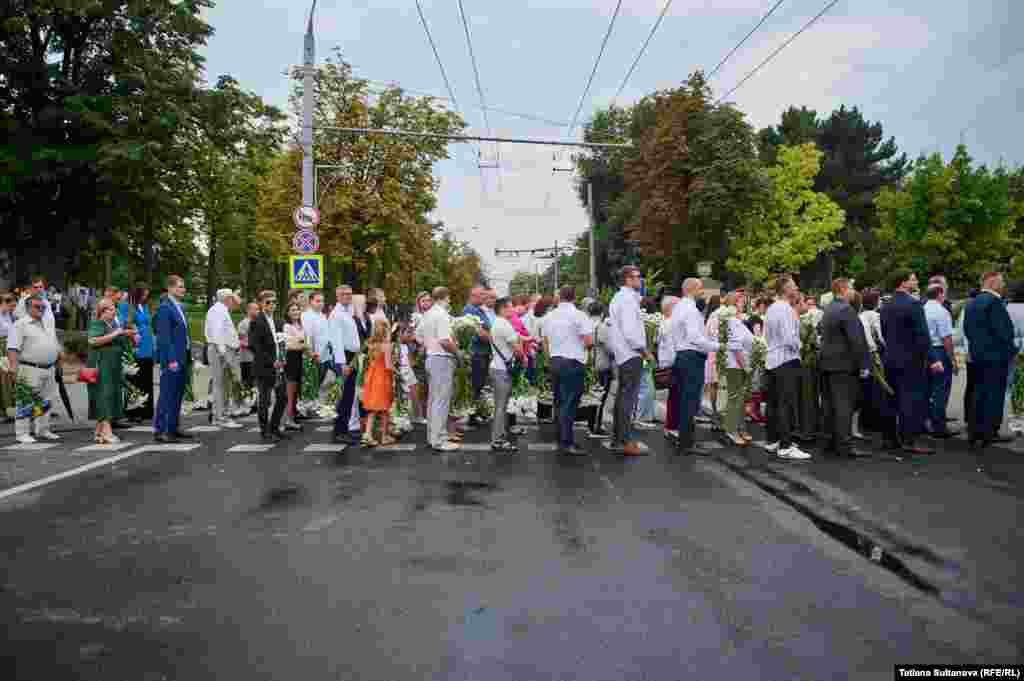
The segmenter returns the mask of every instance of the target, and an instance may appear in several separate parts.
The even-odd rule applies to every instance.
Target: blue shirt
[[[953,328],[951,315],[941,304],[934,300],[928,300],[924,306],[925,316],[930,338],[931,345],[934,347],[943,347],[943,339],[953,336]]]
[[[136,306],[134,322],[140,336],[140,342],[136,349],[136,357],[141,358],[152,358],[154,354],[154,337],[151,325],[150,311],[147,305]]]

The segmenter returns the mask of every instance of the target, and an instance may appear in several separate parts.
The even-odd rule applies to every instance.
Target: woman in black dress
[[[306,335],[301,322],[302,308],[296,301],[289,304],[286,314],[286,321],[284,328],[286,352],[285,377],[287,384],[287,404],[285,421],[283,425],[284,429],[294,431],[301,430],[296,421],[296,404],[303,377],[303,358],[307,345]]]

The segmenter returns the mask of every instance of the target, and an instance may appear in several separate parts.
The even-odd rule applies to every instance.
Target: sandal
[[[464,437],[462,433],[449,433],[447,439],[451,441],[459,442],[463,441]]]
[[[383,446],[388,446],[396,444],[397,440],[393,437],[388,436],[381,439],[380,444]]]
[[[374,440],[372,437],[362,437],[361,444],[365,447],[370,448],[375,447],[379,445],[378,441]]]

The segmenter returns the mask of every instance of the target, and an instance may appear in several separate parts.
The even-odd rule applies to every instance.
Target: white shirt
[[[542,335],[548,339],[551,356],[575,360],[584,363],[586,359],[586,348],[584,342],[584,337],[593,336],[594,330],[593,324],[587,315],[582,312],[573,303],[561,302],[555,310],[546,314],[542,319]]]
[[[716,341],[708,338],[705,333],[705,322],[692,297],[684,297],[676,306],[673,311],[670,327],[670,338],[676,352],[693,351],[706,354],[712,352],[717,352],[720,348],[720,344]]]
[[[504,318],[496,318],[492,325],[491,330],[492,342],[497,351],[492,353],[491,369],[498,371],[507,371],[506,360],[512,361],[515,346],[519,345],[520,337],[518,333],[508,320]]]
[[[341,366],[346,366],[345,353],[358,353],[360,349],[360,341],[358,331],[351,307],[338,304],[333,309],[327,325],[328,342],[332,345],[334,363]]]
[[[881,329],[880,316],[879,312],[875,310],[865,310],[859,315],[864,329],[867,342],[870,351],[875,352],[879,350],[877,341],[880,340],[884,343]]]
[[[435,304],[423,317],[417,330],[418,335],[422,340],[428,356],[438,356],[449,357],[453,356],[439,342],[452,339],[451,325],[449,313],[442,305]]]
[[[616,364],[621,365],[633,358],[641,356],[646,351],[647,343],[645,326],[642,318],[639,293],[631,288],[623,286],[613,298],[609,307],[609,318],[610,324],[609,345]]]
[[[749,364],[749,356],[753,348],[754,336],[743,322],[735,317],[729,320],[729,338],[727,346],[726,367],[730,369],[736,369],[741,368],[736,356],[739,355],[743,360],[743,368],[747,368]]]
[[[770,306],[766,314],[764,327],[767,350],[765,366],[766,370],[772,370],[792,360],[799,360],[802,344],[800,338],[800,324],[791,305],[786,300],[778,300]]]
[[[278,342],[278,330],[272,317],[264,313],[264,316],[274,339],[275,358],[279,361],[282,359],[282,353],[280,345]]]
[[[658,368],[670,367],[674,364],[676,353],[674,344],[671,339],[671,317],[664,319],[659,326],[657,346],[657,352]]]
[[[6,337],[9,335],[10,331],[13,326],[15,321],[13,313],[3,312],[5,313],[0,313],[0,337]]]
[[[176,309],[186,329],[186,348],[188,351],[191,347],[191,338],[190,327],[187,319],[184,314],[183,309],[179,301],[173,295],[168,295],[168,298]],[[116,329],[117,323],[117,319],[115,314],[114,324]],[[274,328],[271,321],[271,329]]]
[[[321,363],[330,361],[328,350],[330,339],[328,327],[328,321],[325,315],[310,308],[303,312],[301,318],[302,327],[311,341],[310,350],[319,355]]]
[[[540,320],[535,315],[532,309],[524,315],[522,319],[524,325],[531,337],[538,337],[540,332]]]
[[[60,349],[55,333],[46,328],[44,320],[37,321],[29,315],[17,320],[10,330],[7,345],[8,350],[18,351],[19,360],[45,366],[49,366],[55,363]]]
[[[222,354],[226,347],[235,350],[240,347],[240,339],[228,309],[224,303],[218,302],[208,310],[205,321],[205,335],[207,343],[217,346]]]

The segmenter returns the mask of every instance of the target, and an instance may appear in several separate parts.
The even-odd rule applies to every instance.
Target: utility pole
[[[555,288],[557,291],[560,275],[560,270],[559,259],[563,252],[572,250],[574,247],[570,245],[566,246],[560,246],[558,241],[556,241],[553,248],[521,249],[495,249],[494,253],[496,257],[506,256],[515,257],[525,256],[527,255],[539,259],[554,259],[554,266]]]
[[[314,74],[315,70],[315,41],[313,31],[313,20],[317,0],[313,0],[304,41],[303,82],[303,111],[301,144],[303,152],[302,175],[302,206],[311,208],[315,207],[314,178],[313,141]]]
[[[559,269],[560,253],[557,240],[556,239],[554,246],[554,287],[556,294],[559,288]]]
[[[587,182],[587,189],[588,210],[590,219],[589,240],[589,262],[590,284],[590,295],[596,298],[598,292],[597,287],[596,258],[595,237],[596,217],[596,213],[593,196],[593,187],[592,182]]]

